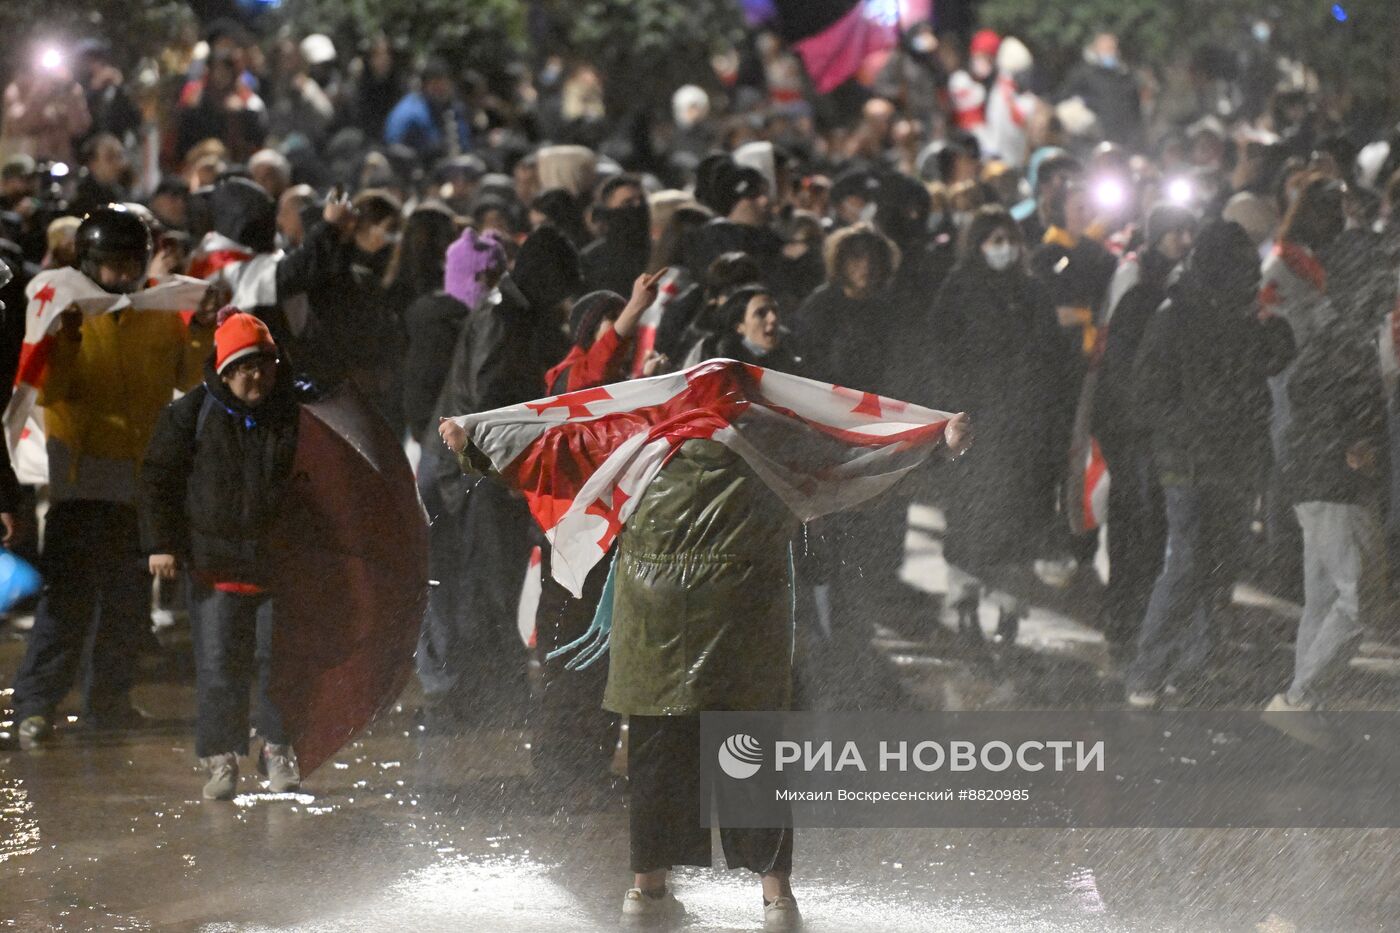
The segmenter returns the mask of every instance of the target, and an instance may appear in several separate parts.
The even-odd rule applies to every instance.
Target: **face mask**
[[[932,52],[936,47],[936,40],[931,34],[925,33],[921,33],[912,41],[912,46],[915,51],[926,54]]]
[[[945,219],[945,213],[941,211],[935,211],[930,213],[927,228],[929,232],[937,232],[943,227]]]
[[[1103,68],[1110,69],[1117,69],[1119,65],[1119,60],[1116,56],[1108,55],[1100,56],[1100,63]]]
[[[993,270],[999,272],[1006,270],[1017,260],[1019,251],[1016,245],[1011,243],[1005,243],[996,245],[983,245],[982,250],[987,265]]]
[[[1256,41],[1260,43],[1267,43],[1271,37],[1271,27],[1267,22],[1261,21],[1256,21],[1252,27],[1252,33]]]
[[[954,226],[960,230],[964,228],[970,223],[972,216],[971,212],[963,211],[954,211],[952,217]]]

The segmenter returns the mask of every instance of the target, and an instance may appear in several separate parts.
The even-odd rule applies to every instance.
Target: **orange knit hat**
[[[215,344],[215,371],[221,374],[227,366],[239,359],[257,353],[276,353],[277,347],[266,325],[253,315],[240,311],[230,305],[219,311],[217,328],[214,336]]]

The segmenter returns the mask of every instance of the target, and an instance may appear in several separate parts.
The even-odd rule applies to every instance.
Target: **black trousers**
[[[617,716],[601,708],[608,670],[606,655],[586,669],[570,671],[565,666],[574,654],[549,660],[548,653],[583,636],[593,621],[609,566],[607,560],[597,565],[586,579],[582,598],[576,598],[551,577],[551,550],[548,544],[542,545],[542,590],[536,618],[536,651],[541,669],[541,689],[531,713],[531,758],[536,776],[562,793],[577,785],[599,785],[612,779],[609,770],[617,736]]]
[[[1135,641],[1151,595],[1152,588],[1160,571],[1166,542],[1165,503],[1147,445],[1132,441],[1109,442],[1101,439],[1102,450],[1112,480],[1109,492],[1107,537],[1109,577],[1105,595],[1105,636],[1113,644],[1131,646]]]
[[[630,795],[630,862],[633,873],[644,873],[679,865],[711,867],[711,828],[700,825],[700,721],[698,716],[634,716],[629,716],[628,767]],[[720,828],[721,842],[729,869],[745,868],[756,873],[791,872],[793,833],[790,828]]]
[[[13,703],[17,721],[32,715],[51,716],[85,664],[87,672],[83,692],[83,715],[98,717],[122,709],[134,682],[144,627],[148,627],[151,585],[140,547],[136,510],[127,504],[75,499],[54,504],[49,510],[44,548],[40,566],[45,582],[25,655],[15,677]]]

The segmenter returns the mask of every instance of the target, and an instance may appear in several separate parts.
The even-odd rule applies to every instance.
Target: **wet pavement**
[[[157,719],[142,731],[102,736],[67,722],[56,745],[37,753],[0,750],[0,931],[107,930],[276,931],[583,931],[620,929],[618,910],[627,883],[625,798],[618,791],[562,802],[531,783],[527,736],[517,728],[480,723],[443,736],[416,724],[414,687],[359,740],[308,779],[304,794],[273,796],[246,773],[234,803],[202,801],[191,732],[193,697],[187,642],[176,632],[163,654],[149,658],[134,699]],[[1336,933],[1400,929],[1400,832],[1324,830],[798,830],[794,886],[811,931],[1240,931]],[[991,656],[968,650],[949,632],[917,618],[879,632],[878,644],[900,673],[910,706],[927,708],[1051,708],[1115,704],[1121,691],[1102,638],[1085,623],[1093,596],[1049,594],[1037,601],[1016,648]],[[761,929],[757,882],[742,873],[691,869],[679,872],[673,885],[688,914],[679,928],[698,932]],[[1295,609],[1242,589],[1241,628],[1232,641],[1249,673],[1227,684],[1241,706],[1266,700],[1289,660],[1277,643]],[[1370,642],[1356,664],[1349,703],[1395,709],[1400,695],[1400,655],[1382,640]],[[906,578],[933,592],[946,585],[933,520],[911,535]],[[24,643],[13,629],[0,629],[0,682],[9,683]]]

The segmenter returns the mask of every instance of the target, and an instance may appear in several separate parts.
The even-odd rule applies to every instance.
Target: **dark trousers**
[[[550,547],[542,545],[542,592],[536,616],[536,651],[540,665],[541,687],[537,703],[531,712],[531,758],[535,774],[562,792],[576,785],[595,786],[610,779],[611,755],[617,739],[617,716],[600,708],[609,670],[606,655],[584,670],[567,670],[565,666],[574,657],[573,653],[551,660],[546,655],[584,635],[592,623],[609,567],[608,559],[595,566],[586,579],[582,598],[576,598],[550,576]]]
[[[267,743],[282,745],[289,742],[279,710],[269,697],[272,640],[275,611],[271,594],[247,595],[223,592],[198,584],[194,586],[192,628],[196,668],[196,753],[200,758],[232,752],[248,754],[250,717],[250,688],[256,691],[257,702],[251,724]]]
[[[1138,651],[1127,678],[1132,690],[1156,691],[1169,682],[1187,686],[1201,672],[1214,646],[1219,615],[1230,603],[1239,565],[1239,558],[1249,508],[1239,491],[1221,486],[1204,485],[1194,486],[1173,485],[1165,488],[1168,535],[1162,570],[1154,585],[1138,641]]]
[[[520,598],[532,540],[533,521],[523,500],[513,495],[500,479],[456,476],[448,481],[471,484],[460,507],[451,508],[438,485],[430,479],[419,484],[430,519],[430,572],[434,581],[420,635],[416,657],[417,674],[430,701],[453,704],[465,710],[479,704],[524,703],[526,656],[516,625]]]
[[[145,627],[149,627],[150,578],[140,546],[136,510],[124,504],[87,500],[57,502],[49,509],[40,567],[45,583],[25,654],[14,680],[13,706],[19,719],[34,715],[50,716],[73,685],[80,668],[86,669],[82,713],[98,719],[125,706],[134,680]]]
[[[698,716],[656,717],[629,715],[628,766],[630,802],[630,862],[633,873],[644,873],[679,865],[708,867],[712,864],[710,828],[700,825],[700,721]],[[780,828],[720,829],[721,843],[729,869],[744,868],[757,873],[792,871],[793,830]]]
[[[1155,579],[1160,571],[1166,540],[1162,489],[1153,471],[1150,456],[1140,444],[1102,442],[1102,448],[1111,478],[1108,508],[1107,541],[1109,577],[1105,595],[1106,638],[1115,645],[1128,645],[1134,641],[1147,608]]]

